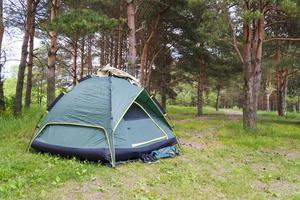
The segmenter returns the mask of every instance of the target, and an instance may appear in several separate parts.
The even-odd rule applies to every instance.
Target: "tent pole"
[[[115,167],[115,151],[114,147],[115,149],[114,142],[114,132],[112,128],[112,116],[113,118],[112,113],[112,74],[109,73],[109,80],[110,88],[109,86],[110,94],[110,128],[108,132],[109,132],[109,137],[110,135],[111,139],[110,141],[107,141],[111,143],[110,148],[111,146],[111,151],[110,151],[112,155],[111,156],[111,164],[114,169]]]
[[[40,121],[44,118],[45,113],[49,113],[48,112],[47,110],[46,112],[42,113],[37,122],[33,131],[33,134],[32,134],[29,142],[27,146],[26,152],[29,152],[31,144],[32,144],[32,141],[37,129],[39,128]]]

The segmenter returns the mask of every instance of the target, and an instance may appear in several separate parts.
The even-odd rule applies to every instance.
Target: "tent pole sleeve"
[[[115,154],[114,139],[114,135],[113,131],[111,127],[112,127],[112,78],[110,74],[109,79],[110,88],[109,86],[110,93],[109,91],[110,97],[110,102],[109,100],[110,104],[110,127],[108,133],[108,138],[110,138],[110,140],[108,140],[108,142],[110,145],[111,162],[112,167],[115,167]]]

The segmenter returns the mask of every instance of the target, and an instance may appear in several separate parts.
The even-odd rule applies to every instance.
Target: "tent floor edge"
[[[110,153],[108,148],[103,148],[87,149],[79,148],[63,147],[49,144],[36,140],[33,142],[32,147],[35,150],[44,153],[49,153],[54,155],[58,155],[69,158],[71,157],[75,157],[81,160],[86,160],[94,162],[108,163],[114,168],[116,167],[118,162],[121,161],[134,160],[139,159],[143,154],[150,153],[155,150],[166,147],[178,144],[176,138],[172,138],[143,147],[131,148],[116,148],[116,162],[112,163],[110,159]]]

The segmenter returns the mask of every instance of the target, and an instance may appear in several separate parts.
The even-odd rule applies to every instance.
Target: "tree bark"
[[[2,75],[2,71],[4,64],[5,63],[0,63],[0,111],[4,111],[5,109],[5,104],[4,89],[3,87],[4,83]],[[2,50],[2,43],[4,32],[3,14],[3,0],[0,0],[0,57],[2,61],[2,55],[3,57]]]
[[[300,113],[300,94],[298,94],[298,113]]]
[[[272,94],[266,94],[266,111],[269,112],[271,111],[270,102],[270,95]]]
[[[32,73],[33,61],[33,57],[34,39],[34,33],[33,33],[30,34],[29,47],[29,54],[28,63],[27,68],[28,66],[27,72],[28,70],[27,77],[27,84],[25,98],[25,107],[29,108],[31,103],[31,99],[32,83]],[[31,29],[33,29],[32,31],[34,32],[34,28]]]
[[[88,73],[90,76],[93,72],[92,59],[92,38],[90,34],[88,37],[88,50],[87,55],[88,53],[87,58],[88,69]]]
[[[100,67],[103,67],[105,64],[105,35],[106,34],[102,33],[100,39]]]
[[[113,34],[114,45],[113,54],[113,60],[114,58],[113,63],[113,67],[115,68],[119,67],[117,66],[118,64],[118,31],[116,30]]]
[[[220,96],[221,86],[219,85],[217,85],[217,95],[215,107],[216,111],[219,111],[220,100]]]
[[[85,38],[83,37],[81,42],[80,51],[81,55],[80,53],[80,79],[82,79],[84,74],[84,59],[85,43]]]
[[[267,5],[265,1],[262,0],[257,3],[258,8],[260,12],[259,18],[255,19],[244,18],[243,27],[243,50],[242,55],[239,50],[237,44],[236,36],[232,23],[230,23],[233,34],[233,46],[243,67],[244,89],[243,88],[244,93],[243,112],[243,125],[245,129],[255,129],[257,124],[257,115],[258,97],[260,89],[261,73],[261,63],[263,43],[264,39],[265,27],[265,22],[264,15],[267,9]],[[244,5],[243,10],[248,11],[255,9],[252,4],[248,1],[243,1]]]
[[[4,88],[3,85],[4,87],[4,82],[2,81],[0,81],[0,112],[5,110],[6,106],[5,108],[5,101],[4,92]],[[1,74],[1,70],[0,68],[0,72]]]
[[[140,72],[141,74],[140,81],[143,86],[145,86],[147,81],[146,78],[146,73],[147,69],[146,68],[146,64],[148,60],[149,49],[152,42],[157,31],[158,26],[160,19],[161,14],[159,12],[157,16],[154,21],[154,22],[151,27],[151,30],[149,36],[146,41],[143,48],[141,58],[141,63]]]
[[[281,53],[279,49],[276,51],[275,58],[275,59],[277,63],[276,76],[277,102],[277,111],[279,116],[283,116],[285,115],[286,107],[286,94],[287,90],[288,72],[288,68],[281,68]]]
[[[287,91],[288,73],[288,69],[282,69],[280,70],[276,70],[277,89],[277,111],[279,116],[283,116],[285,115],[286,107],[286,95]]]
[[[243,117],[243,124],[245,129],[255,129],[257,124],[257,115],[258,97],[260,89],[261,73],[262,44],[264,36],[264,14],[263,16],[264,11],[261,10],[261,15],[251,26],[255,28],[251,28],[250,22],[245,19],[243,26],[243,47],[244,85],[244,94]]]
[[[71,54],[72,60],[72,71],[73,85],[76,85],[77,83],[77,57],[78,45],[77,36],[73,36],[71,43],[72,43],[72,50]]]
[[[105,41],[104,39],[105,44],[104,51],[104,65],[110,64],[109,63],[110,48],[109,37],[108,33],[106,33],[105,36]]]
[[[119,25],[118,34],[117,53],[117,67],[119,70],[122,66],[122,59],[123,43],[123,25]]]
[[[31,23],[33,15],[33,0],[27,0],[27,17],[25,27],[25,32],[23,38],[22,46],[21,51],[21,57],[19,65],[17,81],[16,89],[16,93],[14,105],[14,115],[17,116],[21,113],[22,109],[22,98],[23,94],[24,78],[26,65],[26,61],[28,53],[28,49],[27,51],[29,38],[30,33]]]
[[[203,59],[198,59],[199,67],[198,85],[197,105],[197,115],[199,116],[203,115],[203,94],[204,90],[205,76],[205,64]]]
[[[124,26],[121,22],[118,27],[117,38],[117,47],[116,52],[117,50],[116,61],[116,68],[120,69],[122,66],[122,58],[123,42],[123,38]],[[123,14],[123,5],[124,5],[121,0],[120,2],[119,9],[119,18],[121,18]]]
[[[271,75],[268,75],[266,81],[266,92],[265,90],[266,96],[266,104],[265,108],[267,112],[271,111],[270,98],[270,97],[272,94],[274,90],[272,83],[271,79],[272,81],[272,79]]]
[[[152,57],[151,61],[150,61],[149,65],[145,79],[145,85],[144,87],[150,91],[150,82],[153,69],[152,66],[154,63],[157,57],[164,48],[164,46],[162,46]]]
[[[128,73],[133,76],[135,77],[136,58],[137,53],[136,46],[136,39],[135,16],[135,9],[134,0],[127,0],[127,22],[129,31],[128,32],[128,43],[129,47],[128,62]]]
[[[167,100],[166,93],[166,86],[164,81],[161,86],[161,93],[160,91],[161,95],[161,105],[165,110],[166,108],[166,104]],[[163,76],[164,78],[164,75]]]
[[[51,31],[49,32],[50,38],[50,47],[48,50],[48,54],[47,73],[47,106],[50,106],[53,101],[54,101],[55,97],[55,65],[56,61],[57,45],[57,33],[53,31]],[[59,14],[60,0],[53,0],[51,1],[51,5],[50,22],[52,22]]]
[[[29,43],[29,54],[28,63],[27,68],[28,66],[27,72],[28,70],[27,77],[27,81],[25,99],[25,107],[29,108],[31,103],[32,82],[32,77],[33,59],[34,44],[35,28],[35,17],[37,6],[37,5],[39,2],[40,1],[35,1],[33,4],[33,10],[31,22],[30,26]]]
[[[110,39],[110,46],[109,50],[110,48],[109,57],[109,63],[111,67],[112,67],[114,63],[113,64],[114,58],[114,37],[112,33],[111,33],[109,37]]]

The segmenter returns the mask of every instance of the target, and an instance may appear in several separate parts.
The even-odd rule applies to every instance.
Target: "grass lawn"
[[[182,144],[183,155],[172,159],[166,159],[154,164],[144,164],[140,162],[134,162],[117,166],[115,169],[97,164],[83,162],[73,159],[65,159],[44,154],[32,153],[26,153],[26,148],[33,131],[36,122],[42,112],[40,108],[35,107],[27,111],[23,118],[13,119],[7,114],[0,115],[0,199],[144,199],[236,199],[300,199],[300,114],[288,114],[287,118],[279,118],[273,113],[260,112],[258,130],[252,133],[242,130],[241,117],[236,110],[233,115],[227,110],[222,110],[217,113],[210,108],[206,108],[204,117],[195,117],[196,108],[171,106],[167,109],[175,125],[176,132]]]

